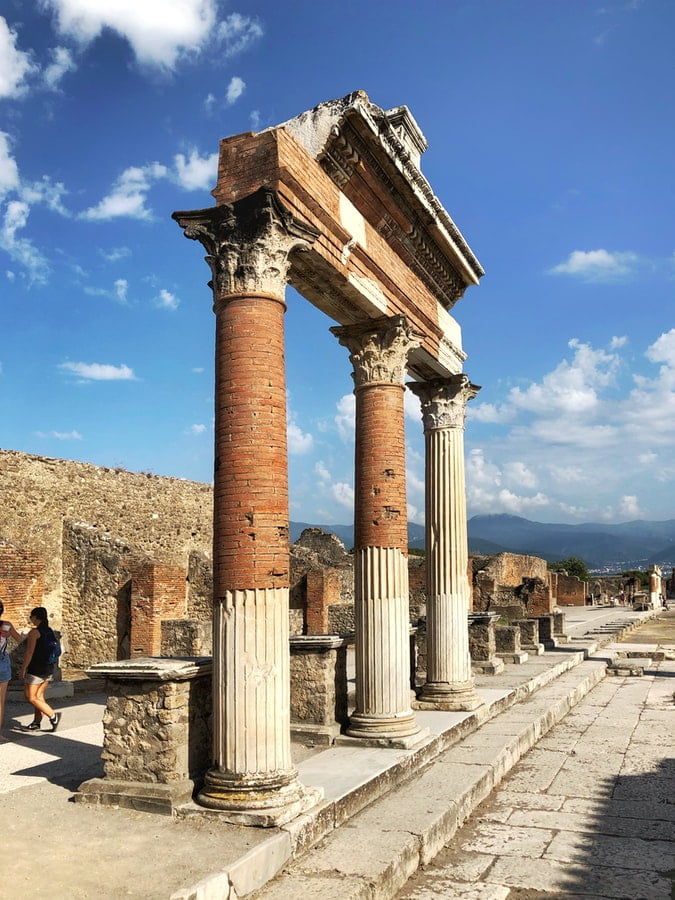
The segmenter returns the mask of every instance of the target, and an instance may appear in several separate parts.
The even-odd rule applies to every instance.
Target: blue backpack
[[[45,637],[47,656],[47,663],[50,665],[56,665],[62,652],[62,649],[60,643],[53,630],[49,629],[48,633]]]

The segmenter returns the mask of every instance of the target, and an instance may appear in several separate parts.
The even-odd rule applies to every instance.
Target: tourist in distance
[[[11,678],[11,663],[9,653],[7,648],[8,638],[11,637],[18,642],[22,641],[24,638],[14,627],[11,622],[1,619],[4,612],[4,605],[0,600],[0,732],[2,728],[7,690],[8,684]],[[0,743],[5,740],[0,733]]]
[[[30,617],[32,628],[27,637],[27,645],[21,675],[25,685],[25,699],[35,708],[34,721],[25,727],[25,731],[40,731],[43,714],[48,716],[52,731],[57,730],[61,717],[61,713],[55,712],[44,698],[45,691],[56,664],[50,660],[50,644],[57,639],[49,626],[47,610],[43,607],[37,607],[32,610]]]

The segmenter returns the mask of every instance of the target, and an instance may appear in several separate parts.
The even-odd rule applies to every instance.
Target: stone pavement
[[[484,710],[471,713],[419,713],[420,723],[433,729],[428,741],[411,751],[338,746],[320,752],[294,744],[301,779],[306,784],[324,787],[324,804],[284,828],[264,830],[222,824],[216,815],[194,807],[175,819],[120,809],[98,808],[70,802],[78,783],[101,774],[100,760],[102,697],[79,695],[56,704],[64,711],[63,725],[56,734],[10,732],[11,741],[0,745],[0,816],[2,823],[2,896],[12,900],[39,898],[201,898],[241,898],[259,889],[262,897],[392,897],[421,863],[427,865],[477,806],[532,746],[604,677],[607,653],[592,656],[598,645],[617,635],[615,631],[583,637],[590,624],[647,619],[649,614],[617,609],[568,611],[572,642],[518,666],[510,664],[500,676],[479,678],[480,689],[488,702]],[[7,714],[16,724],[31,720],[25,704],[8,703]],[[615,678],[603,683],[618,686],[623,679]]]
[[[504,898],[590,897],[647,900],[675,897],[675,697],[675,660],[653,662],[643,678],[608,678],[600,684],[519,762],[486,802],[482,804],[429,866],[412,878],[398,896],[407,900],[431,900],[454,897],[500,900]]]

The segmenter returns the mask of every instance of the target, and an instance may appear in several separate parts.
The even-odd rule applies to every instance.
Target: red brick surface
[[[407,527],[403,386],[385,384],[361,387],[356,390],[355,548],[373,547],[399,548],[407,555],[408,542]]]
[[[283,315],[286,306],[279,299],[258,295],[237,297],[218,304],[216,331],[216,415],[214,497],[214,599],[222,597],[225,591],[256,588],[289,587],[288,487]]]
[[[44,579],[44,561],[38,554],[20,549],[8,544],[0,544],[0,599],[4,605],[3,618],[13,623],[17,629],[29,626],[28,617],[32,608],[43,605]]]

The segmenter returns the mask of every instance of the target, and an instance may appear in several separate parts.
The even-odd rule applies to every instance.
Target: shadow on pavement
[[[644,774],[604,777],[603,799],[597,799],[597,809],[591,817],[592,832],[560,834],[557,847],[555,839],[548,852],[567,868],[567,876],[562,884],[561,897],[582,895],[621,898],[669,898],[675,895],[675,759],[667,758],[660,761],[655,771]]]

